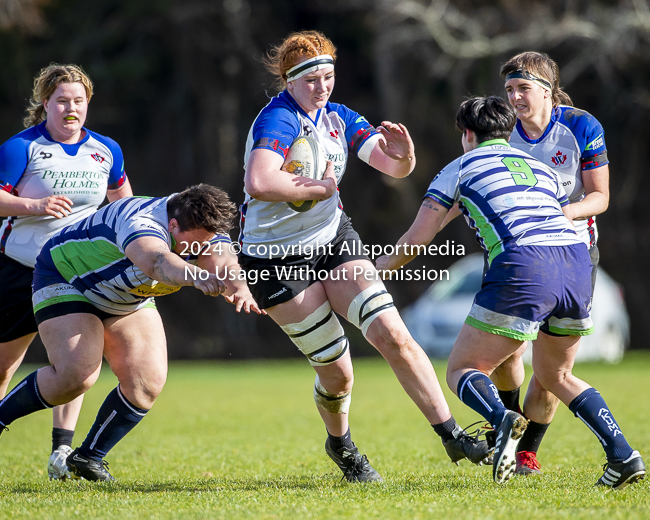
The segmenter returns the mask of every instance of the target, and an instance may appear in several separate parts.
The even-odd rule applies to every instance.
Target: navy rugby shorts
[[[8,342],[34,333],[38,331],[32,308],[32,287],[33,269],[22,264],[3,254],[0,255],[0,343]]]
[[[593,323],[591,319],[591,279],[593,266],[586,245],[576,244],[568,246],[527,246],[508,249],[496,256],[484,277],[481,290],[477,294],[465,323],[481,330],[523,341],[536,339],[539,330],[556,335],[587,335],[593,333]]]

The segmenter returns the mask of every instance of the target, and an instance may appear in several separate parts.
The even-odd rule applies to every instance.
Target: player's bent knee
[[[99,370],[88,375],[80,372],[75,374],[68,378],[62,380],[58,386],[60,395],[68,400],[71,400],[85,393],[94,385],[97,380],[99,375]]]
[[[325,389],[320,382],[318,375],[316,375],[314,389],[314,400],[317,406],[327,412],[341,414],[350,412],[349,411],[351,400],[351,390],[343,394],[334,394]]]
[[[338,360],[348,351],[349,342],[338,319],[332,310],[329,302],[325,302],[309,316],[299,323],[288,324],[281,327],[313,366],[325,366]]]
[[[567,384],[567,378],[571,376],[571,371],[566,372],[564,371],[559,372],[555,371],[549,371],[541,370],[536,375],[538,381],[543,388],[554,393],[558,389],[565,387]]]
[[[392,297],[388,292],[382,282],[377,282],[360,293],[353,299],[349,306],[347,314],[347,318],[351,323],[360,328],[366,338],[368,329],[375,319],[382,314],[395,308]]]

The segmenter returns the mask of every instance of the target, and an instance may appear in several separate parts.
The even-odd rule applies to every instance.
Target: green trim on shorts
[[[553,333],[568,336],[586,336],[592,334],[594,330],[594,325],[590,328],[585,330],[581,330],[561,328],[549,326],[549,331]]]
[[[89,299],[82,295],[64,295],[60,296],[49,298],[43,301],[38,304],[33,308],[34,314],[44,308],[61,303],[69,302],[74,301],[79,301],[88,303],[92,305],[92,303]]]
[[[503,336],[522,341],[533,340],[537,339],[538,332],[527,334],[515,331],[511,329],[490,325],[480,321],[475,318],[468,316],[465,321],[466,324],[483,331],[493,334]]]

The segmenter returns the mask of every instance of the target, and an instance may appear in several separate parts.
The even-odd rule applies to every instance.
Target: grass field
[[[325,432],[311,398],[312,372],[306,362],[226,363],[213,362],[172,364],[166,388],[147,418],[107,456],[117,483],[48,482],[45,468],[50,446],[51,416],[45,411],[16,422],[0,439],[0,518],[116,518],[159,519],[249,518],[480,519],[531,518],[612,519],[650,518],[650,492],[648,479],[617,493],[593,487],[606,459],[595,436],[562,406],[539,452],[545,475],[539,477],[517,478],[500,487],[491,481],[491,467],[476,467],[465,461],[458,468],[450,463],[438,438],[401,389],[386,364],[381,359],[363,359],[356,362],[352,430],[355,441],[385,479],[384,484],[352,485],[342,481],[340,472],[324,453]],[[593,364],[576,366],[575,373],[597,387],[607,400],[630,443],[650,460],[650,353],[633,353],[617,366]],[[117,381],[107,370],[87,396],[74,444],[80,444],[101,402]],[[479,418],[447,391],[451,408],[461,425]],[[435,363],[438,375],[444,375],[444,364]]]

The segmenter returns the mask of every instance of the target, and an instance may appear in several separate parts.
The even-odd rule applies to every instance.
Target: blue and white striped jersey
[[[85,219],[59,232],[46,243],[37,259],[37,270],[40,266],[53,271],[58,271],[67,282],[72,285],[98,308],[113,314],[127,314],[145,306],[151,297],[169,294],[177,291],[180,287],[168,286],[145,275],[125,254],[126,247],[136,239],[149,236],[158,238],[165,242],[171,251],[173,247],[173,239],[168,230],[167,201],[175,195],[161,198],[127,197],[111,203]],[[221,242],[231,243],[227,235],[215,235],[210,244]]]
[[[58,231],[95,212],[106,196],[107,189],[116,189],[122,186],[126,180],[122,151],[115,141],[84,128],[86,134],[80,142],[73,144],[65,144],[54,141],[49,134],[43,122],[16,135],[0,146],[0,189],[21,197],[39,199],[53,195],[65,195],[73,201],[72,211],[67,217],[60,219],[47,215],[10,216],[4,221],[0,230],[0,252],[28,267],[34,267],[37,256],[45,242]]]
[[[477,239],[486,252],[490,263],[501,252],[514,246],[560,246],[581,243],[571,222],[564,216],[561,207],[570,203],[557,173],[531,156],[512,147],[504,140],[499,139],[485,142],[448,165],[432,181],[425,196],[430,198],[450,210],[456,201],[471,227],[476,230]]]
[[[344,174],[349,153],[355,154],[366,163],[380,136],[373,126],[363,117],[343,105],[328,102],[325,108],[318,111],[315,120],[311,119],[287,91],[283,91],[262,110],[252,125],[248,136],[244,161],[245,168],[252,150],[260,148],[272,150],[285,158],[293,139],[303,135],[310,135],[320,143],[324,150],[326,159],[333,162],[338,183]],[[316,246],[325,245],[334,239],[339,223],[342,209],[338,194],[320,202],[311,210],[301,213],[294,211],[284,202],[267,202],[254,199],[246,193],[245,201],[241,208],[240,239],[243,253],[258,258],[257,246],[286,245]]]
[[[558,173],[571,203],[578,202],[584,198],[585,191],[581,172],[609,164],[604,137],[604,131],[597,119],[587,112],[573,107],[559,106],[553,110],[550,122],[543,135],[535,140],[528,138],[519,119],[510,139],[511,146],[526,152]],[[597,238],[597,230],[594,217],[574,222],[579,237],[589,246],[595,245]]]

